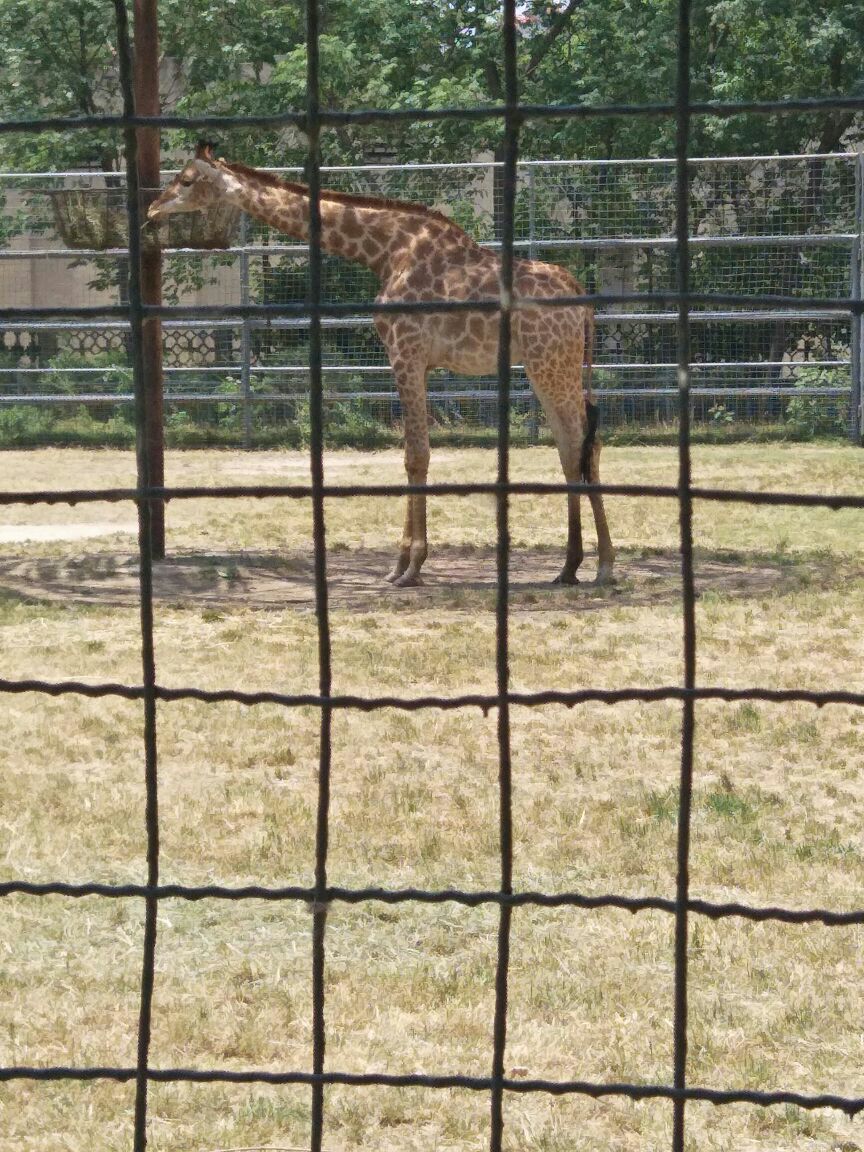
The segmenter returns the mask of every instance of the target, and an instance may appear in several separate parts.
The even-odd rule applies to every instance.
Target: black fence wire
[[[98,897],[144,901],[144,931],[136,1063],[125,1067],[0,1066],[0,1081],[134,1081],[133,1152],[145,1152],[148,1129],[148,1086],[153,1083],[297,1084],[312,1088],[311,1150],[320,1152],[326,1125],[325,1088],[330,1085],[453,1088],[488,1094],[491,1110],[490,1149],[501,1152],[508,1092],[669,1100],[673,1109],[672,1152],[683,1152],[687,1101],[832,1108],[853,1116],[864,1109],[864,1098],[836,1094],[703,1088],[688,1081],[688,929],[691,916],[800,924],[864,925],[864,910],[796,909],[694,900],[689,889],[690,815],[697,702],[709,700],[864,705],[864,694],[830,689],[824,691],[706,688],[698,687],[692,514],[695,500],[864,509],[864,497],[702,489],[691,484],[689,408],[690,366],[689,309],[695,304],[741,303],[741,297],[691,295],[688,217],[690,121],[694,115],[735,116],[745,112],[787,114],[825,109],[864,110],[864,97],[737,103],[691,103],[689,57],[691,0],[678,0],[676,102],[651,105],[537,106],[518,103],[515,0],[503,0],[504,105],[496,108],[331,112],[319,107],[318,8],[313,0],[307,6],[308,103],[304,112],[261,117],[148,118],[135,116],[130,45],[125,0],[115,0],[123,116],[0,122],[0,132],[71,131],[89,127],[123,127],[126,142],[130,259],[129,308],[9,310],[1,319],[127,315],[131,325],[138,430],[144,426],[145,372],[141,338],[147,320],[184,311],[143,305],[139,272],[140,225],[136,127],[300,126],[309,136],[310,221],[309,301],[295,311],[309,318],[311,485],[174,488],[151,485],[146,452],[139,446],[136,489],[0,492],[0,505],[134,500],[139,516],[141,684],[0,679],[0,692],[123,698],[143,703],[147,847],[147,883],[130,885],[5,882],[0,895]],[[493,494],[497,505],[496,692],[448,697],[367,697],[333,694],[324,499],[411,493],[411,486],[329,486],[324,483],[321,317],[369,310],[371,306],[321,304],[320,129],[335,124],[482,118],[501,120],[505,150],[501,298],[489,308],[500,312],[498,466],[495,484],[432,484],[421,491],[443,495]],[[675,293],[656,296],[678,309],[679,472],[677,486],[512,484],[509,480],[508,414],[514,197],[520,126],[529,117],[611,116],[673,116],[676,123],[677,197],[677,281]],[[679,506],[684,670],[683,685],[650,689],[512,692],[509,675],[509,500],[517,493],[564,493],[571,490],[675,500]],[[515,707],[680,700],[682,710],[676,889],[674,899],[512,890],[513,857],[510,710]],[[154,647],[152,516],[165,500],[242,497],[312,498],[319,679],[318,694],[167,689],[157,682]],[[498,715],[500,885],[493,891],[331,887],[327,877],[332,719],[337,710],[371,711],[386,708],[409,710],[475,708]],[[181,700],[316,707],[321,713],[314,883],[311,887],[195,886],[160,884],[157,737],[157,704]],[[326,1068],[325,964],[327,911],[334,902],[495,905],[500,913],[489,1075],[348,1073]],[[672,1083],[660,1084],[531,1079],[506,1076],[510,928],[513,908],[526,906],[663,911],[674,918],[674,1039]],[[265,1072],[152,1067],[150,1047],[159,904],[166,899],[304,901],[312,908],[312,1071]],[[860,325],[860,299],[806,301],[816,310],[843,307]],[[747,306],[801,307],[801,299],[749,296]],[[206,310],[236,316],[291,312],[283,306]],[[452,310],[461,305],[399,305],[388,310]],[[592,296],[543,304],[591,303]],[[621,295],[621,302],[644,302],[645,296]]]

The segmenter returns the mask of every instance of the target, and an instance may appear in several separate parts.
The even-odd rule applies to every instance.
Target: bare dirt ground
[[[73,541],[103,537],[121,533],[135,536],[137,532],[137,524],[119,525],[108,522],[77,524],[36,524],[0,525],[0,544],[40,543],[58,541]]]
[[[213,555],[180,553],[154,565],[154,592],[156,601],[179,607],[314,609],[314,581],[312,552],[238,552]],[[496,589],[496,562],[493,548],[438,547],[425,566],[422,587],[395,590],[382,579],[392,563],[392,552],[381,549],[357,550],[335,549],[328,554],[329,600],[333,607],[357,611],[381,609],[384,596],[393,608],[419,609],[425,606],[467,607]],[[681,595],[680,557],[672,549],[649,555],[620,555],[618,583],[601,589],[593,585],[597,557],[587,556],[581,584],[575,588],[561,588],[550,583],[560,561],[559,549],[514,549],[511,554],[510,577],[512,607],[517,610],[553,610],[577,600],[581,608],[599,608],[610,600],[625,607],[675,602]],[[137,601],[139,572],[137,552],[122,551],[85,554],[75,557],[8,557],[0,560],[0,591],[30,600],[60,601],[128,607]],[[785,558],[767,559],[715,552],[697,555],[697,590],[737,598],[759,597],[799,588],[803,582],[825,584],[844,578],[836,564],[811,560],[791,566]]]

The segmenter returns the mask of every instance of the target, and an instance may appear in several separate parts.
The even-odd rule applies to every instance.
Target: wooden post
[[[149,317],[144,320],[142,338],[146,397],[145,440],[151,486],[164,485],[164,429],[163,406],[162,333],[161,317]],[[136,114],[157,117],[160,112],[157,0],[134,0],[134,81]],[[160,133],[158,128],[138,128],[138,176],[143,195],[142,213],[146,216],[146,209],[160,185]],[[142,301],[145,305],[162,305],[161,281],[162,266],[161,251],[157,245],[148,245],[141,250],[141,279]],[[165,559],[164,502],[152,504],[151,546],[154,559]]]

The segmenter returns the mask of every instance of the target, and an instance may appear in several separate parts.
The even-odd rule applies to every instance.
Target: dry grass
[[[746,705],[699,705],[691,883],[699,897],[860,908],[864,869],[861,774],[864,716],[852,709]],[[670,895],[674,892],[679,707],[635,705],[513,710],[516,882],[519,888]],[[699,676],[702,683],[809,687],[864,686],[864,536],[861,513],[697,506]],[[497,752],[494,714],[389,712],[335,716],[330,881],[342,885],[494,886],[497,882]],[[704,1084],[863,1094],[861,930],[694,920],[691,935],[690,1081]],[[316,627],[310,599],[310,508],[303,503],[212,500],[169,506],[169,562],[158,575],[157,664],[163,684],[316,690]],[[435,500],[432,507],[428,586],[399,594],[378,581],[397,532],[397,501],[329,502],[335,690],[410,693],[494,690],[494,506],[488,499]],[[314,711],[183,702],[159,707],[162,874],[164,881],[311,883],[318,735]],[[497,918],[491,909],[370,905],[334,908],[328,928],[328,1066],[332,1069],[487,1073],[489,1065]],[[668,1081],[671,1075],[672,921],[665,915],[520,909],[514,919],[508,1066],[539,1076]],[[0,877],[141,880],[145,853],[140,707],[120,700],[0,697]],[[559,501],[514,500],[513,686],[654,685],[681,681],[681,635],[675,504],[643,500],[609,501],[622,581],[612,593],[548,588],[564,531]],[[260,903],[166,901],[161,910],[152,1058],[155,1066],[310,1067],[310,930],[305,908]],[[0,1064],[134,1063],[142,923],[137,901],[6,898],[0,934]],[[123,534],[9,545],[0,565],[4,676],[136,680],[140,675],[132,537]],[[308,1135],[309,1092],[291,1087],[152,1086],[151,1146],[158,1152],[303,1143]],[[327,1148],[477,1150],[488,1143],[488,1100],[465,1092],[336,1089],[327,1092]],[[128,1149],[133,1095],[130,1086],[17,1083],[0,1087],[0,1146],[30,1152]],[[669,1147],[670,1106],[529,1096],[506,1100],[507,1149],[522,1152]],[[838,492],[864,491],[864,455],[850,447],[696,448],[697,483]],[[823,1110],[689,1107],[690,1142],[699,1149],[831,1149],[864,1146],[860,1124]],[[3,454],[0,488],[132,482],[129,454],[44,451]],[[307,474],[301,454],[185,453],[169,457],[169,481],[194,483],[299,480]],[[129,527],[129,508],[4,508],[0,525]],[[603,455],[608,480],[673,481],[674,452],[619,448]],[[329,455],[329,479],[401,480],[398,453]],[[494,454],[480,450],[437,454],[433,479],[493,478]],[[542,449],[514,452],[513,477],[557,479],[554,453]]]

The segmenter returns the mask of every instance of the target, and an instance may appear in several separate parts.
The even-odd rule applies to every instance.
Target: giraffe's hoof
[[[417,587],[422,586],[423,582],[419,574],[407,571],[392,581],[394,587],[404,588]]]
[[[394,583],[410,568],[410,558],[407,553],[403,555],[400,553],[394,563],[394,565],[390,571],[384,578],[388,583]]]
[[[552,585],[573,586],[580,584],[576,574],[564,570],[552,580]]]
[[[613,585],[617,582],[611,567],[605,567],[601,566],[598,570],[595,582],[597,586],[609,586]]]

